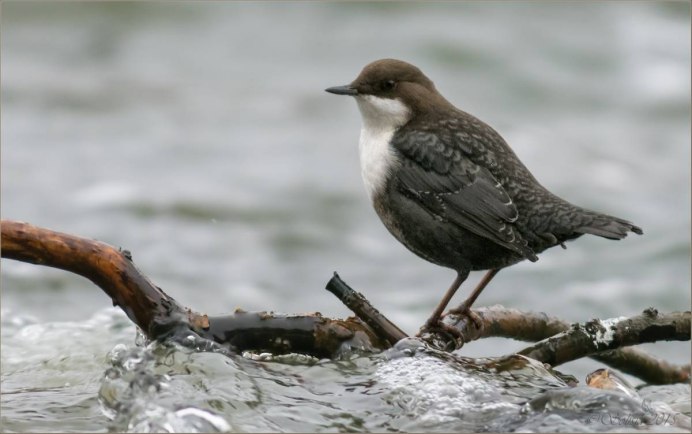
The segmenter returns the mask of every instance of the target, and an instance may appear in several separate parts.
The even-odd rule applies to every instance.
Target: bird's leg
[[[474,313],[470,309],[473,304],[483,290],[497,273],[501,270],[499,269],[492,269],[487,272],[467,299],[458,306],[452,309],[450,309],[448,313],[458,314],[468,316],[475,324],[479,329],[482,325],[482,320]]]
[[[441,324],[441,317],[444,310],[455,293],[468,276],[469,271],[459,271],[456,277],[435,309],[424,325],[420,330],[423,331],[436,328],[440,328],[452,334],[456,337],[464,338],[459,331],[455,328]]]

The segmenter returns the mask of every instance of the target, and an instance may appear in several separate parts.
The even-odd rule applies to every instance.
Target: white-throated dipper
[[[383,59],[368,64],[351,84],[325,89],[332,94],[355,96],[363,121],[359,144],[360,161],[363,180],[376,212],[390,233],[411,251],[427,261],[457,271],[456,278],[423,328],[444,327],[439,318],[453,295],[472,270],[489,270],[468,298],[451,312],[471,315],[469,309],[482,290],[500,269],[524,260],[536,261],[538,253],[587,233],[619,241],[630,231],[641,235],[643,230],[628,221],[578,207],[554,195],[539,183],[495,130],[475,117],[455,107],[438,92],[432,81],[415,66],[399,60]]]

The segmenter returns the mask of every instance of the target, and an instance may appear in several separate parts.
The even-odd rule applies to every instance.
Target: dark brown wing
[[[516,252],[533,261],[538,259],[519,233],[514,229],[512,223],[518,219],[518,210],[503,187],[487,169],[476,164],[465,155],[463,149],[468,149],[468,144],[456,142],[461,140],[458,135],[448,135],[446,142],[433,132],[403,128],[392,137],[392,145],[397,152],[401,164],[397,176],[399,190],[439,219],[450,222]]]

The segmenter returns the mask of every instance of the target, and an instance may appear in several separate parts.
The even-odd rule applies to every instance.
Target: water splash
[[[172,406],[166,405],[162,395],[172,392],[171,375],[156,373],[157,360],[155,354],[157,343],[150,346],[129,348],[124,345],[118,345],[108,355],[111,366],[105,373],[98,395],[101,408],[105,416],[113,420],[113,428],[130,432],[230,432],[231,428],[224,418],[210,411],[194,407],[182,407],[179,402]]]

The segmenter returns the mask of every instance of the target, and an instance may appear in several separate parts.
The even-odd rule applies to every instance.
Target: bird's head
[[[420,69],[413,65],[400,60],[390,59],[381,59],[368,64],[353,82],[347,85],[327,88],[327,92],[339,95],[347,95],[355,97],[361,112],[365,124],[393,126],[398,127],[409,121],[411,117],[433,109],[441,103],[448,104],[437,91],[432,81],[422,73]]]

